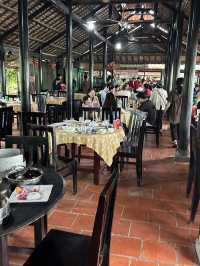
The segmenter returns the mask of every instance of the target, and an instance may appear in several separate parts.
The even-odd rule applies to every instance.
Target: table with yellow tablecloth
[[[13,107],[13,111],[16,113],[22,112],[21,111],[21,102],[11,101],[10,101],[6,103],[6,106],[9,107]],[[38,110],[38,105],[34,102],[32,102],[31,105],[31,111],[33,112],[37,112]]]
[[[124,136],[125,136],[123,128],[117,129],[112,133],[107,132],[109,133],[97,134],[99,133],[93,134],[89,134],[85,133],[83,134],[67,132],[66,130],[58,128],[59,129],[55,129],[55,137],[56,145],[63,144],[63,143],[67,144],[74,143],[80,145],[84,145],[93,150],[103,159],[108,166],[112,166],[113,158],[117,152],[118,147],[119,148],[120,144],[123,140]]]
[[[47,104],[55,104],[62,105],[64,101],[65,103],[67,100],[67,98],[65,97],[59,97],[49,96],[47,99]]]

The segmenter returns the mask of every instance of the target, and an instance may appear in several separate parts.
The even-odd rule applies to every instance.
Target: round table
[[[43,168],[44,175],[39,185],[48,185],[52,183],[53,187],[48,201],[44,203],[16,203],[10,205],[11,212],[10,216],[6,218],[6,220],[0,227],[0,266],[5,266],[9,265],[8,260],[8,254],[7,235],[21,228],[30,224],[34,223],[34,227],[36,240],[36,245],[40,242],[46,233],[45,216],[55,205],[62,197],[64,193],[64,185],[63,178],[57,174],[53,168]]]

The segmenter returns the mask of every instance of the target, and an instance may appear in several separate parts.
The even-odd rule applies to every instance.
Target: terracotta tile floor
[[[148,137],[145,144],[144,153],[144,186],[139,189],[136,185],[136,177],[134,166],[128,165],[120,175],[113,228],[111,248],[111,266],[178,266],[183,265],[188,266],[197,265],[196,255],[194,248],[194,241],[198,234],[198,226],[199,216],[194,224],[188,224],[189,212],[190,203],[191,199],[186,199],[185,192],[188,165],[183,163],[175,163],[173,159],[175,151],[171,146],[168,131],[164,131],[159,150],[155,146],[154,138]],[[84,234],[91,234],[99,194],[108,177],[108,173],[102,162],[101,181],[101,185],[94,187],[91,174],[79,173],[79,177],[78,194],[74,197],[71,192],[71,180],[67,181],[67,191],[64,197],[53,211],[49,215],[49,222],[50,228],[55,227],[75,232],[80,232]],[[31,228],[25,228],[10,237],[10,242],[28,246],[33,244],[33,233]],[[22,265],[26,255],[22,255],[10,254],[12,265]],[[87,165],[90,162],[82,160],[83,164]]]

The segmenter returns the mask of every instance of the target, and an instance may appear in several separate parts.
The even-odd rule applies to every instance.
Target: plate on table
[[[9,202],[12,203],[22,203],[41,202],[47,202],[51,193],[53,186],[53,185],[30,185],[26,186],[19,186],[15,188],[9,199]]]

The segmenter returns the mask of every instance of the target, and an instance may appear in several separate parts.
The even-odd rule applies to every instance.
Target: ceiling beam
[[[174,0],[109,0],[111,1],[106,1],[106,3],[120,4],[125,3],[131,3],[129,4],[138,3],[152,3],[159,2],[157,3],[168,2],[172,2],[173,4]],[[78,5],[92,4],[96,4],[105,3],[105,1],[101,0],[73,0],[73,4]]]
[[[66,29],[57,34],[49,40],[44,43],[34,51],[37,52],[38,52],[38,51],[43,49],[50,45],[52,43],[53,43],[63,36],[65,35],[66,31]],[[86,20],[92,16],[97,12],[101,10],[104,6],[100,6],[96,8],[97,9],[92,10],[92,12],[87,15],[83,17],[83,20]],[[73,23],[76,25],[74,29],[73,27],[73,31],[77,29],[78,28],[77,23]]]
[[[47,0],[50,2],[57,8],[66,15],[67,15],[71,12],[69,12],[69,8],[60,0]],[[86,31],[87,33],[88,31],[86,24],[85,26],[85,21],[80,17],[77,15],[73,13],[72,14],[72,20],[78,23],[80,27]],[[92,35],[93,35],[100,40],[104,42],[106,42],[106,38],[103,37],[98,31],[94,30],[92,33]],[[112,44],[108,41],[107,40],[107,44],[112,47]]]
[[[32,20],[41,13],[47,9],[50,5],[50,3],[45,3],[44,5],[28,16],[28,20],[30,21]],[[0,42],[1,42],[7,37],[11,34],[15,32],[17,29],[18,31],[18,23],[15,25],[7,31],[0,36]],[[4,4],[4,5],[0,3],[0,7],[4,8],[8,10],[17,14],[18,11],[15,9],[9,7]]]

